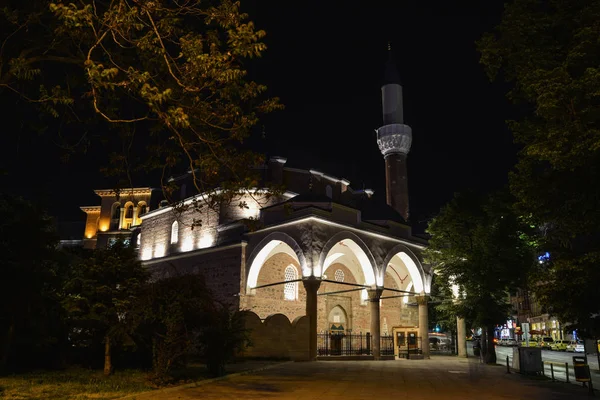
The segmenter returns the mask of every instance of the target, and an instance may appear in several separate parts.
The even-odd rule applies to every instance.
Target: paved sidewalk
[[[567,399],[589,399],[586,390],[574,385],[526,378],[517,374],[506,374],[503,367],[483,365],[473,359],[459,359],[455,357],[436,356],[429,360],[361,361],[324,361],[312,363],[287,363],[265,370],[201,385],[164,392],[159,391],[136,396],[137,400],[190,399],[259,399],[263,400],[278,399],[329,399],[333,400],[384,399],[436,399],[509,399],[544,400]]]

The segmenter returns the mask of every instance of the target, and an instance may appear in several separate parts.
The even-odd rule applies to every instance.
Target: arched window
[[[139,204],[139,209],[138,216],[140,216],[144,215],[147,211],[147,205],[143,203],[140,206]]]
[[[125,218],[133,218],[133,205],[131,204],[129,204],[126,208],[125,214]]]
[[[336,270],[334,275],[335,281],[342,282],[344,282],[344,273],[342,270],[338,269],[339,270]]]
[[[287,300],[292,300],[292,301],[297,299],[298,286],[298,282],[289,282],[284,284],[284,299]],[[298,279],[297,269],[291,265],[286,267],[284,275],[286,281],[293,281]]]
[[[326,196],[330,198],[332,198],[332,189],[331,185],[327,185],[326,188]]]
[[[178,241],[178,222],[176,221],[174,222],[173,222],[171,230],[171,239],[170,243],[172,244],[176,244]]]

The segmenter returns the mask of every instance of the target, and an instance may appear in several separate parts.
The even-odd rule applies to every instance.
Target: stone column
[[[462,357],[467,358],[466,335],[466,324],[464,318],[457,317],[457,337],[458,353],[458,357]]]
[[[421,343],[422,353],[424,358],[430,358],[429,351],[428,321],[428,309],[427,305],[429,296],[425,295],[416,296],[418,307],[419,329],[419,335],[421,338]]]
[[[303,284],[306,291],[306,314],[309,320],[309,361],[316,361],[317,353],[317,292],[321,284],[321,280],[313,276],[311,276],[303,279]]]
[[[138,225],[138,218],[139,206],[137,205],[136,204],[133,208],[133,215],[132,222],[132,226]]]
[[[380,299],[383,289],[379,288],[375,289],[371,289],[367,290],[369,298],[371,319],[370,325],[372,345],[372,352],[375,360],[380,360],[381,356],[380,347]]]
[[[122,207],[120,209],[120,214],[118,228],[120,230],[124,228],[123,224],[125,213],[125,209],[126,208]]]

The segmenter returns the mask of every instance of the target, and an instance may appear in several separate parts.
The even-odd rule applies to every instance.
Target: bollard
[[[551,380],[554,381],[555,381],[553,366],[553,363],[550,364],[551,376]]]
[[[505,372],[509,374],[511,373],[510,371],[509,360],[509,356],[506,356],[506,365],[507,371]]]
[[[570,383],[569,377],[569,373],[568,362],[565,363],[566,378],[566,382],[569,383]]]

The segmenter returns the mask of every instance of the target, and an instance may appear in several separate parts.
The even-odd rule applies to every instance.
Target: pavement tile
[[[400,399],[420,400],[484,399],[564,400],[589,399],[586,390],[580,387],[563,383],[534,380],[515,374],[506,374],[503,367],[481,365],[476,359],[468,360],[452,357],[436,356],[429,360],[361,361],[335,361],[308,363],[285,363],[269,369],[193,387],[188,387],[166,392],[157,391],[139,395],[136,400],[154,400],[228,399],[293,400],[317,399],[346,400]]]

